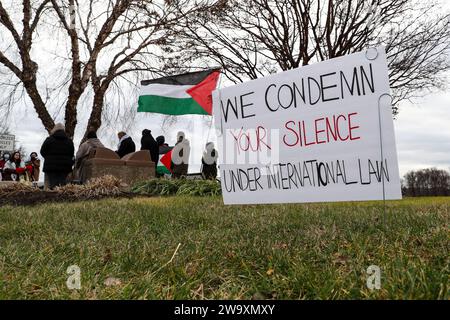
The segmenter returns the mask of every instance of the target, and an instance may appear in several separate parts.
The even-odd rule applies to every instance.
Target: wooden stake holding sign
[[[221,157],[220,172],[223,195],[225,204],[242,204],[400,199],[401,192],[393,123],[390,104],[380,106],[380,100],[390,92],[385,49],[380,47],[374,49],[318,63],[218,90],[213,93],[213,110],[216,128],[222,133],[218,140]]]

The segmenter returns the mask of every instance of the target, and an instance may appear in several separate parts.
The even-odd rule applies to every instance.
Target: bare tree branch
[[[174,60],[189,64],[221,65],[227,77],[235,83],[286,70],[363,50],[370,46],[385,45],[388,56],[391,86],[394,91],[394,103],[410,98],[422,90],[440,88],[444,82],[444,74],[450,67],[448,56],[450,49],[450,14],[439,12],[439,1],[391,0],[256,0],[252,1],[234,0],[224,0],[218,2],[200,15],[192,16],[188,24],[179,23],[172,35],[179,41],[171,50],[174,54]],[[397,113],[396,104],[392,112]],[[250,59],[250,55],[255,55],[255,59]]]

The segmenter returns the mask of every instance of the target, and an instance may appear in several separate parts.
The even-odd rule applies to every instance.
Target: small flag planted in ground
[[[160,157],[160,163],[163,164],[164,168],[159,169],[162,171],[164,171],[164,173],[172,173],[171,167],[172,157],[172,150],[170,150],[170,151]],[[165,171],[167,170],[168,172]]]
[[[171,154],[167,155],[167,153],[164,153],[166,154],[161,154],[159,155],[159,159],[157,167],[157,173],[161,175],[168,174],[172,174],[170,166],[171,162]],[[171,149],[170,151],[168,153],[171,153]]]
[[[165,77],[157,79],[141,81],[141,92],[139,98],[138,112],[146,112],[159,113],[169,115],[176,115],[193,114],[212,115],[212,92],[216,87],[220,73],[219,69],[211,69],[209,70]]]

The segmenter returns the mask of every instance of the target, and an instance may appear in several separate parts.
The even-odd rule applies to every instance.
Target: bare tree
[[[221,65],[227,77],[234,82],[257,78],[262,76],[363,50],[368,47],[382,44],[386,46],[390,73],[390,85],[394,92],[394,104],[402,100],[412,98],[424,89],[433,89],[441,87],[445,84],[445,71],[450,70],[450,60],[448,56],[450,48],[450,15],[441,11],[438,1],[390,0],[255,0],[251,1],[235,0],[222,0],[219,5],[192,17],[188,22],[179,25],[175,35],[180,41],[174,52],[180,52],[177,60],[216,65]],[[396,105],[393,112],[397,112]]]
[[[70,37],[72,58],[72,76],[66,108],[66,125],[69,134],[73,134],[76,123],[76,110],[79,98],[91,81],[93,93],[93,102],[87,128],[96,130],[101,126],[105,95],[111,84],[118,78],[124,77],[127,73],[142,71],[157,71],[159,70],[150,64],[156,60],[151,58],[155,54],[147,48],[153,45],[160,45],[164,40],[165,35],[164,28],[168,28],[174,19],[179,19],[183,14],[178,11],[178,6],[183,3],[179,1],[168,2],[140,1],[127,0],[117,1],[110,1],[105,12],[106,18],[101,26],[97,28],[98,13],[95,7],[101,5],[92,0],[88,1],[87,5],[88,11],[83,13],[77,0],[69,0],[69,9],[77,7],[76,19],[70,23],[63,12],[63,7],[57,0],[52,0],[53,7],[59,18],[62,26]],[[80,58],[81,53],[87,53],[85,61]],[[103,69],[99,66],[103,64]]]
[[[40,21],[42,14],[50,1],[44,0],[32,4],[30,0],[24,0],[22,4],[22,19],[20,22],[20,30],[17,21],[13,21],[9,12],[4,7],[2,1],[0,1],[0,24],[3,28],[2,32],[7,31],[12,43],[8,47],[14,46],[19,54],[20,59],[10,58],[0,49],[0,63],[10,70],[21,82],[33,104],[38,116],[47,130],[49,130],[54,126],[54,122],[47,109],[44,101],[38,89],[36,75],[38,70],[38,66],[31,56],[31,52],[33,40],[33,36]]]
[[[410,171],[405,175],[403,191],[405,195],[410,196],[446,196],[450,195],[450,176],[449,172],[435,168],[421,169],[423,170]]]
[[[50,131],[54,125],[54,119],[48,111],[57,105],[56,98],[50,95],[63,96],[63,106],[66,129],[69,136],[73,138],[79,117],[80,101],[83,95],[88,95],[93,99],[86,130],[96,130],[101,126],[107,92],[111,86],[120,91],[122,84],[132,83],[141,72],[150,77],[151,72],[161,73],[161,66],[158,62],[162,52],[159,48],[166,43],[166,34],[174,24],[205,4],[201,1],[179,0],[110,0],[106,1],[90,0],[44,0],[36,1],[22,0],[23,13],[19,15],[12,4],[7,11],[0,0],[0,25],[8,30],[11,35],[11,44],[0,48],[0,63],[16,76],[27,93],[45,128]],[[48,56],[61,66],[56,82],[52,90],[39,82],[38,65],[33,59],[33,39],[43,35],[37,31],[40,26],[45,33],[54,33],[55,39],[62,39],[62,43],[55,49],[53,58]],[[129,101],[128,108],[133,107],[133,102]]]

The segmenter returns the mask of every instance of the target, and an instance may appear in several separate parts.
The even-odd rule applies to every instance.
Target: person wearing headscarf
[[[206,145],[205,150],[203,154],[202,161],[202,168],[201,172],[204,179],[216,179],[217,175],[217,164],[218,154],[217,150],[215,150],[213,142],[208,142]]]
[[[190,153],[190,145],[189,140],[185,138],[185,133],[181,131],[177,133],[177,141],[175,146],[172,151],[172,165],[171,163],[172,171],[172,178],[179,178],[186,177],[188,172],[189,159]]]
[[[166,143],[165,142],[165,137],[161,135],[156,138],[156,140],[159,150],[159,154],[161,155],[165,154],[171,150],[172,150],[173,147],[171,147]]]
[[[37,152],[32,152],[30,155],[30,159],[26,162],[26,166],[29,172],[30,180],[30,181],[34,182],[38,182],[39,181],[40,169],[40,160],[38,156]]]
[[[5,152],[2,155],[1,159],[0,157],[0,181],[4,180],[7,181],[8,179],[8,174],[5,174],[3,171],[4,167],[6,163],[10,158],[10,154],[9,152]]]
[[[121,158],[130,153],[132,153],[136,151],[135,143],[134,142],[130,136],[125,133],[125,132],[122,131],[118,133],[119,142],[117,147],[117,151],[115,151],[119,156]]]
[[[61,186],[67,183],[66,179],[69,173],[72,172],[72,167],[74,163],[74,147],[73,142],[66,134],[64,125],[60,123],[57,123],[51,132],[50,136],[45,140],[41,148],[40,152],[45,161],[44,162],[43,170],[47,175],[49,188],[53,189],[57,186]]]
[[[142,131],[141,146],[141,150],[148,150],[150,154],[151,159],[155,164],[155,174],[156,172],[156,167],[158,163],[159,153],[159,148],[157,143],[151,133],[151,130],[145,129]]]
[[[104,148],[104,146],[100,140],[99,140],[95,131],[89,131],[87,135],[87,140],[81,144],[76,154],[75,161],[75,176],[82,182],[85,180],[83,174],[83,170],[84,164],[88,156],[93,149],[100,148]]]

